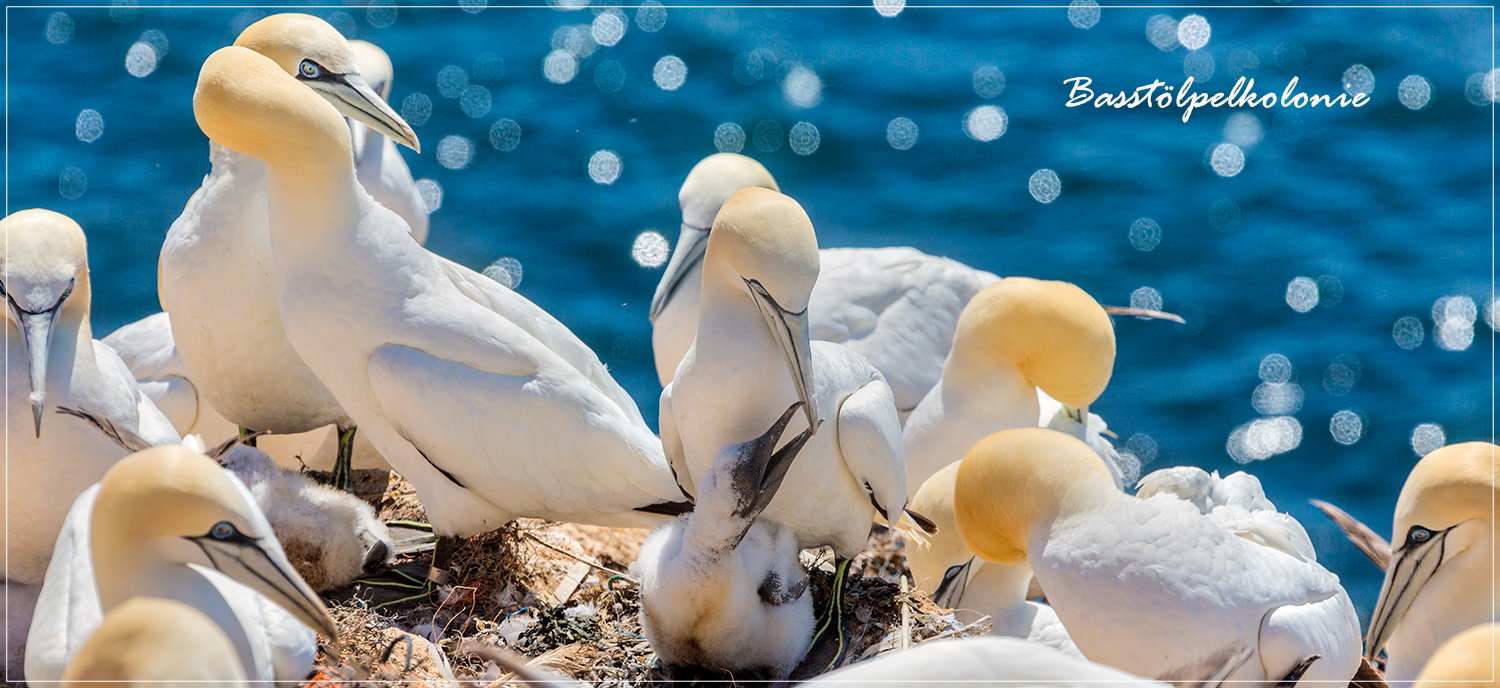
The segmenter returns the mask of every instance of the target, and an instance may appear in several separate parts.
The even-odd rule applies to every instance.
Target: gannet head
[[[692,169],[679,192],[682,221],[679,237],[670,260],[654,295],[649,317],[654,322],[681,285],[684,278],[702,261],[710,230],[721,208],[731,195],[744,188],[757,187],[779,191],[779,187],[768,171],[758,161],[733,153],[720,153],[705,158]]]
[[[1392,543],[1395,547],[1366,638],[1366,657],[1372,660],[1382,650],[1429,581],[1456,558],[1482,559],[1484,580],[1458,581],[1465,587],[1445,594],[1471,596],[1474,604],[1479,604],[1480,589],[1487,587],[1492,546],[1492,507],[1500,495],[1497,485],[1495,463],[1500,447],[1486,442],[1473,442],[1446,446],[1426,455],[1412,470],[1402,490],[1395,511]]]
[[[271,59],[286,72],[327,99],[343,115],[362,123],[400,143],[420,152],[420,144],[413,130],[386,102],[383,96],[370,86],[362,74],[355,50],[337,30],[321,19],[306,14],[284,13],[269,16],[251,25],[240,34],[234,45],[252,50]],[[389,58],[383,60],[389,74]],[[387,92],[390,78],[385,76]]]
[[[347,164],[352,175],[353,168],[350,130],[333,105],[302,86],[265,55],[239,46],[229,46],[212,53],[202,67],[194,97],[194,113],[200,127],[209,138],[231,150],[258,158],[272,166],[310,161],[327,161],[331,164]]]
[[[1029,539],[1035,527],[1050,525],[1057,517],[1088,508],[1103,496],[1117,493],[1114,480],[1102,459],[1084,442],[1068,434],[1043,428],[1021,428],[994,433],[974,445],[960,464],[954,488],[954,510],[957,529],[967,547],[985,560],[1006,565],[1026,562]]]
[[[705,254],[705,261],[721,261],[733,270],[761,312],[768,328],[780,347],[799,399],[803,402],[810,427],[817,427],[817,410],[811,395],[813,387],[807,306],[819,271],[819,256],[816,236],[807,214],[794,200],[776,191],[752,187],[735,192],[725,203],[715,219]]]
[[[127,584],[114,578],[109,572],[145,562],[169,565],[195,565],[212,568],[253,589],[285,608],[292,616],[331,639],[337,640],[335,625],[324,604],[295,571],[265,519],[217,462],[177,444],[140,451],[118,462],[102,478],[92,518],[93,546],[100,598],[107,612],[134,594]]]
[[[966,379],[984,379],[984,372],[1002,366],[1015,366],[1028,381],[1068,407],[1075,420],[1086,423],[1086,408],[1104,391],[1110,379],[1116,351],[1114,329],[1105,309],[1079,287],[1067,282],[1010,277],[989,285],[973,297],[960,314],[945,375]]]
[[[138,685],[173,685],[184,682],[216,687],[246,686],[247,678],[235,648],[222,629],[199,610],[179,601],[136,596],[113,609],[70,661],[62,677],[65,686],[90,682],[126,682]]]
[[[393,84],[393,64],[388,55],[384,50],[372,43],[356,39],[348,42],[358,68],[359,75],[363,77],[372,90],[378,94],[387,101]]]
[[[937,533],[929,537],[927,547],[907,547],[906,554],[914,584],[941,606],[954,609],[962,597],[969,573],[969,563],[973,555],[965,546],[957,528],[953,503],[957,473],[961,462],[955,461],[928,478],[912,499],[909,508],[924,515],[937,525]]]
[[[1468,688],[1493,687],[1500,683],[1495,672],[1497,653],[1500,649],[1500,624],[1488,623],[1473,627],[1449,639],[1429,659],[1414,683],[1412,688]]]
[[[69,217],[43,208],[17,211],[0,221],[0,295],[6,300],[6,316],[22,333],[21,342],[26,351],[30,386],[29,400],[33,411],[35,436],[39,438],[45,400],[49,352],[58,322],[66,316],[87,320],[90,299],[85,235],[79,225]]]

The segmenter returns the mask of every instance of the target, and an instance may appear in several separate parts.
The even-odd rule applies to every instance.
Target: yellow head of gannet
[[[653,322],[675,294],[683,281],[702,261],[712,226],[721,208],[729,198],[741,189],[756,187],[779,191],[778,184],[762,164],[748,157],[733,153],[719,153],[706,158],[695,165],[682,185],[679,194],[682,222],[679,237],[670,260],[653,297],[649,317]]]
[[[1082,442],[1067,434],[1043,428],[1021,428],[994,433],[975,445],[960,464],[954,490],[954,510],[959,533],[967,547],[985,560],[1003,564],[1026,563],[1033,527],[1087,507],[1117,492],[1113,478],[1101,458]]]
[[[1451,638],[1441,646],[1427,662],[1412,688],[1469,688],[1492,687],[1500,684],[1498,668],[1500,661],[1500,623],[1486,623],[1474,627]]]
[[[1114,329],[1104,308],[1078,286],[1065,282],[1012,277],[993,283],[976,294],[960,315],[948,364],[959,378],[977,378],[994,369],[1014,366],[1028,381],[1068,407],[1079,422],[1086,422],[1085,410],[1105,389],[1111,377],[1116,351]]]
[[[1489,597],[1493,548],[1493,507],[1500,495],[1496,477],[1496,461],[1500,448],[1485,441],[1446,446],[1427,455],[1413,468],[1401,492],[1394,515],[1392,556],[1366,638],[1365,657],[1373,659],[1393,637],[1413,604],[1418,601],[1441,617],[1455,616],[1461,608],[1476,612]],[[1486,610],[1485,618],[1492,618],[1493,609]]]
[[[706,269],[732,270],[756,305],[780,348],[811,427],[817,427],[817,413],[812,396],[812,369],[807,307],[819,270],[819,256],[816,236],[810,219],[799,204],[778,192],[761,188],[745,188],[733,194],[718,213],[705,254]]]
[[[94,682],[122,682],[145,686],[191,683],[200,686],[234,687],[247,685],[247,677],[233,645],[223,631],[200,611],[180,601],[137,596],[112,610],[70,662],[62,677],[65,687]]]
[[[413,130],[389,105],[361,74],[355,51],[344,37],[327,22],[309,15],[293,13],[274,14],[251,25],[237,39],[234,45],[254,51],[271,59],[284,71],[324,97],[343,115],[365,124],[398,142],[420,152],[420,144]],[[388,75],[384,80],[387,88],[390,80]]]
[[[286,609],[295,618],[331,639],[338,638],[334,623],[322,601],[296,573],[266,522],[216,462],[179,445],[151,448],[122,459],[103,477],[91,521],[93,553],[100,601],[106,613],[130,598],[143,580],[158,576],[164,569],[191,564],[213,568],[255,590]]]
[[[80,226],[68,216],[44,209],[30,209],[16,212],[0,221],[0,294],[6,301],[6,316],[21,332],[27,356],[31,392],[29,398],[33,413],[36,437],[40,437],[41,422],[45,401],[49,351],[60,320],[69,319],[86,323],[90,308],[90,289],[85,236]]]

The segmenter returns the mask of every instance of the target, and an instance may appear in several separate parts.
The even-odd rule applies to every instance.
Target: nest
[[[450,580],[430,596],[391,604],[361,585],[329,595],[330,607],[342,639],[339,648],[322,639],[317,664],[321,680],[360,683],[374,681],[424,681],[487,686],[513,678],[494,663],[461,649],[467,642],[501,648],[524,657],[530,665],[598,687],[655,685],[674,680],[745,681],[752,678],[705,671],[689,675],[663,670],[641,630],[638,584],[627,572],[649,533],[635,529],[615,529],[521,518],[499,530],[467,540],[455,552]],[[844,648],[840,653],[835,632],[823,635],[791,678],[798,680],[932,639],[988,633],[988,623],[964,624],[915,589],[903,592],[902,576],[908,576],[899,534],[878,528],[866,551],[853,559],[846,579],[843,610]],[[367,495],[385,520],[426,520],[412,487],[394,472],[383,483],[384,493]],[[815,609],[825,614],[834,582],[831,555],[803,556],[809,568]],[[404,557],[394,569],[418,577],[427,570],[430,553]]]

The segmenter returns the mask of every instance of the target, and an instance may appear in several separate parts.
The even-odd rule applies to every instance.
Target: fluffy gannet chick
[[[1450,638],[1434,653],[1418,676],[1413,688],[1469,688],[1492,687],[1497,685],[1497,650],[1500,646],[1500,624],[1486,622]]]
[[[808,304],[808,333],[812,339],[843,343],[865,358],[887,378],[902,420],[938,379],[952,339],[956,320],[965,303],[981,288],[998,279],[995,275],[906,247],[870,249],[820,249],[820,271]],[[779,191],[776,181],[762,165],[749,157],[723,152],[704,159],[692,169],[679,192],[682,222],[678,241],[653,298],[650,314],[653,326],[653,347],[659,380],[664,387],[670,381],[697,333],[703,259],[714,220],[726,200],[740,189],[756,187]]]
[[[211,144],[212,170],[169,231],[159,260],[159,298],[170,316],[174,343],[197,388],[221,415],[243,428],[281,434],[307,432],[333,423],[340,428],[340,450],[333,477],[338,486],[349,489],[349,458],[355,426],[333,396],[287,341],[274,283],[264,164],[259,159]],[[348,41],[323,20],[305,14],[275,14],[251,25],[238,38],[235,45],[261,53],[345,115],[415,149],[419,144],[413,131],[361,77]]]
[[[348,131],[334,108],[258,53],[234,46],[216,52],[204,63],[194,101],[198,125],[220,145],[264,160],[276,283],[284,328],[297,353],[329,388],[383,456],[413,484],[439,537],[464,536],[490,531],[519,516],[611,525],[656,525],[666,519],[637,509],[681,508],[683,496],[662,453],[660,440],[648,429],[634,403],[585,344],[545,311],[490,279],[439,258],[417,245],[398,215],[374,202],[355,180]]]
[[[148,597],[135,597],[118,606],[106,616],[99,627],[73,658],[62,676],[63,686],[71,687],[96,682],[124,683],[141,686],[203,686],[207,688],[236,688],[249,685],[233,645],[223,631],[200,611],[179,601]]]
[[[931,519],[937,525],[937,533],[931,536],[927,547],[907,547],[905,553],[914,584],[940,606],[972,612],[971,621],[983,616],[991,617],[993,634],[1021,638],[1043,644],[1079,659],[1083,657],[1051,607],[1026,599],[1033,575],[1028,565],[987,562],[977,557],[967,548],[958,532],[953,503],[955,483],[960,463],[956,461],[934,475],[918,490],[911,503],[912,509]]]
[[[19,599],[37,594],[20,587],[41,585],[54,543],[73,499],[101,476],[115,462],[129,453],[81,420],[53,413],[59,406],[79,407],[119,428],[163,443],[180,441],[172,427],[141,390],[113,350],[93,339],[90,321],[90,281],[84,232],[74,220],[50,210],[21,210],[0,221],[0,296],[6,303],[6,508],[0,512],[0,546],[6,553],[5,585]],[[8,635],[6,661],[18,658],[25,633]],[[7,613],[7,625],[28,623],[23,604]]]
[[[429,228],[429,220],[425,204],[417,190],[411,173],[400,153],[396,141],[377,132],[373,136],[368,127],[356,120],[349,119],[357,179],[375,201],[397,213],[410,226],[412,238],[419,244],[425,244]],[[358,66],[358,72],[367,82],[370,88],[383,99],[388,101],[393,83],[393,64],[387,53],[378,46],[363,40],[349,40],[349,45]]]
[[[1446,446],[1425,456],[1413,468],[1402,489],[1395,509],[1392,543],[1395,547],[1365,640],[1365,656],[1372,661],[1383,648],[1387,654],[1386,680],[1393,683],[1413,680],[1425,662],[1445,640],[1477,624],[1500,619],[1500,606],[1491,595],[1494,548],[1493,506],[1500,495],[1496,478],[1496,446],[1485,441]]]
[[[960,464],[953,501],[958,529],[967,546],[988,562],[1029,564],[1077,646],[1089,658],[1142,676],[1163,677],[1222,653],[1234,653],[1248,647],[1253,655],[1230,678],[1266,681],[1350,681],[1360,664],[1358,618],[1337,577],[1320,566],[1234,534],[1174,494],[1141,499],[1119,492],[1103,462],[1082,441],[1057,431],[1027,428],[998,432],[977,443]]]
[[[178,445],[143,450],[120,461],[75,501],[51,560],[28,638],[25,670],[29,681],[55,681],[109,613],[133,597],[144,596],[180,601],[206,615],[230,639],[241,665],[253,681],[301,680],[310,668],[317,646],[312,628],[336,642],[334,623],[320,599],[296,573],[245,486],[209,458]]]
[[[786,526],[758,517],[771,501],[796,456],[813,432],[806,429],[778,451],[775,446],[802,403],[797,401],[764,434],[745,443],[727,446],[719,452],[700,487],[694,511],[658,530],[646,542],[631,571],[641,579],[641,619],[643,631],[656,653],[669,665],[693,665],[738,673],[761,670],[778,679],[788,675],[810,647],[814,621],[808,575],[800,564],[797,538]]]

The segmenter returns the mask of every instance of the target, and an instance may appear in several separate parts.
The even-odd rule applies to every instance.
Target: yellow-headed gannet
[[[1393,683],[1413,680],[1429,657],[1448,638],[1475,625],[1500,619],[1500,605],[1493,595],[1494,529],[1493,508],[1500,495],[1496,477],[1497,446],[1484,441],[1445,446],[1423,457],[1411,471],[1399,496],[1394,516],[1391,559],[1365,640],[1365,656],[1373,661],[1382,648],[1387,654],[1386,680]]]
[[[258,53],[234,46],[216,52],[204,63],[194,101],[198,124],[216,143],[266,162],[266,185],[281,316],[290,344],[337,398],[382,455],[414,485],[440,538],[436,567],[445,566],[452,538],[490,531],[519,516],[614,525],[657,525],[667,519],[638,509],[679,510],[686,505],[660,447],[633,402],[590,349],[552,316],[495,281],[431,254],[414,242],[399,215],[375,203],[355,180],[348,131],[334,108]]]
[[[370,193],[374,200],[397,213],[410,226],[412,237],[420,244],[425,244],[429,229],[429,219],[425,204],[417,190],[409,168],[402,157],[395,140],[378,134],[372,136],[368,127],[356,120],[349,119],[358,181]],[[386,52],[374,44],[360,40],[350,40],[349,45],[353,52],[360,74],[367,82],[370,88],[384,99],[389,100],[394,74],[392,62]]]
[[[317,646],[313,629],[336,641],[334,623],[320,599],[295,572],[265,518],[242,483],[207,457],[180,446],[163,446],[141,451],[115,464],[99,483],[77,498],[55,548],[28,638],[25,673],[30,681],[55,681],[108,614],[132,597],[145,596],[181,601],[207,616],[229,639],[251,680],[301,680],[310,668]]]
[[[243,428],[281,433],[301,433],[335,423],[340,429],[340,455],[334,471],[335,485],[349,489],[349,460],[355,425],[323,383],[309,370],[286,339],[272,274],[272,256],[263,162],[217,145],[211,145],[212,171],[169,231],[160,256],[158,287],[160,300],[169,314],[174,343],[198,390],[221,415]],[[409,126],[362,80],[349,43],[328,23],[306,14],[275,14],[251,25],[238,38],[235,44],[264,55],[346,115],[414,149],[420,144]]]
[[[886,377],[903,420],[939,378],[960,310],[979,289],[998,279],[995,275],[906,247],[870,249],[821,249],[821,269],[809,301],[809,336],[814,339],[842,343],[863,356]],[[711,227],[723,203],[739,189],[757,187],[780,191],[774,179],[760,163],[739,154],[723,153],[708,157],[692,168],[679,193],[682,223],[677,243],[653,298],[650,314],[653,325],[653,347],[659,380],[664,387],[670,381],[697,332],[703,260]]]
[[[102,623],[71,661],[61,678],[68,688],[97,682],[126,683],[141,686],[173,686],[211,688],[235,688],[248,685],[246,675],[233,645],[223,631],[200,611],[179,601],[152,597],[135,597],[123,603],[106,615]]]
[[[954,503],[958,529],[968,547],[987,562],[1029,564],[1078,648],[1089,658],[1142,676],[1174,677],[1248,649],[1251,654],[1230,679],[1266,681],[1350,681],[1360,665],[1358,618],[1337,577],[1317,564],[1235,534],[1175,494],[1143,499],[1121,493],[1096,453],[1075,437],[1048,429],[1030,428],[1001,431],[982,440],[966,455],[957,473]]]
[[[8,595],[19,601],[34,597],[43,579],[55,540],[73,499],[102,476],[113,463],[130,453],[80,420],[52,412],[62,406],[81,408],[117,428],[164,444],[180,441],[169,422],[141,390],[114,350],[92,338],[90,319],[90,278],[84,232],[74,220],[50,210],[21,210],[0,221],[0,296],[6,303],[6,507],[0,514],[0,546],[7,554],[5,580]],[[25,632],[8,635],[6,663],[17,667]],[[21,603],[7,613],[7,624],[24,626],[30,617]]]
[[[710,473],[701,482],[694,511],[658,530],[647,540],[631,570],[641,579],[641,620],[644,633],[659,657],[669,665],[699,666],[741,674],[757,670],[772,678],[786,678],[810,647],[814,618],[808,577],[800,562],[797,538],[787,526],[756,518],[771,501],[796,456],[813,431],[805,430],[778,451],[776,445],[802,402],[796,402],[762,435],[742,444],[726,446],[715,459]]]
[[[1493,687],[1500,684],[1500,674],[1496,668],[1500,663],[1500,624],[1485,623],[1453,636],[1439,647],[1416,678],[1413,688],[1470,688]]]

